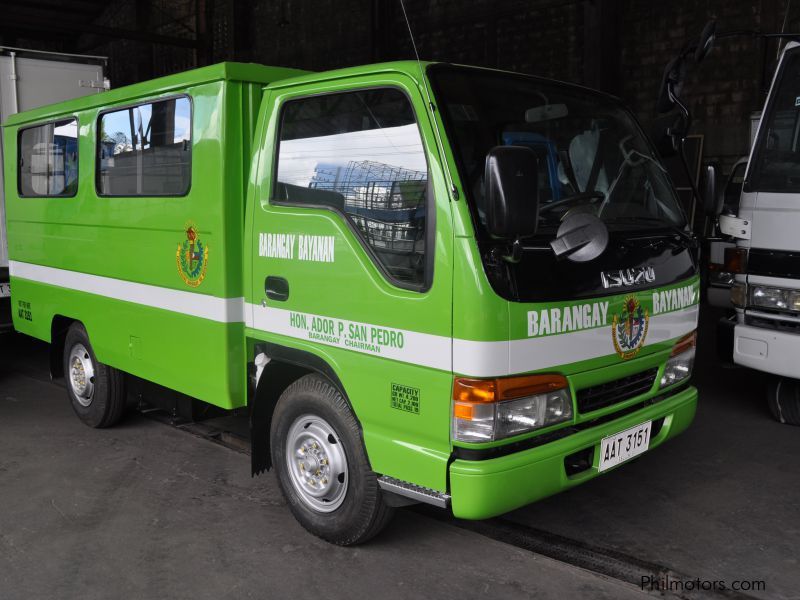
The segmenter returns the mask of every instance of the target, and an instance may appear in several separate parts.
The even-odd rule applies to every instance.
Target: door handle
[[[283,277],[271,276],[267,276],[265,280],[265,292],[268,299],[279,301],[286,301],[289,297],[289,285],[287,280]]]

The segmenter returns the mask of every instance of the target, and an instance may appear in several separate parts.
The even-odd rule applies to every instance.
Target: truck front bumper
[[[733,338],[733,359],[736,364],[772,374],[794,378],[800,377],[800,335],[794,333],[758,327],[742,324],[736,324]]]
[[[575,486],[597,476],[601,442],[603,438],[650,420],[664,419],[661,429],[651,439],[649,449],[654,448],[686,429],[693,420],[697,402],[697,389],[689,387],[656,403],[606,423],[571,434],[559,440],[509,455],[485,460],[455,460],[450,467],[451,506],[455,517],[467,519],[483,519],[499,515]],[[573,475],[568,475],[565,463],[569,456],[593,448],[591,466]]]

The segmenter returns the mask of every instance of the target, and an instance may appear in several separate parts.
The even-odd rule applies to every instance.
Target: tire
[[[775,419],[782,423],[794,425],[800,425],[800,381],[787,378],[774,378],[768,385],[767,398],[770,411]]]
[[[126,403],[126,398],[123,373],[109,366],[97,361],[84,326],[77,322],[70,326],[65,339],[63,362],[63,367],[68,394],[74,411],[80,420],[89,427],[104,428],[113,426],[122,418]]]
[[[393,516],[393,509],[386,505],[375,474],[370,467],[357,421],[341,393],[323,377],[313,374],[304,376],[290,385],[279,398],[272,420],[270,436],[271,453],[279,486],[295,518],[311,533],[334,544],[346,546],[365,542],[380,532]]]

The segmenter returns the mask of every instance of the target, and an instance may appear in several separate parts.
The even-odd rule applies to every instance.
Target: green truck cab
[[[698,393],[690,386],[699,298],[696,249],[683,210],[657,157],[631,114],[614,98],[580,87],[511,73],[442,64],[399,62],[317,73],[226,62],[15,115],[4,124],[5,178],[14,323],[16,330],[51,343],[53,376],[65,376],[73,410],[90,427],[112,426],[123,414],[128,374],[225,409],[247,408],[250,416],[253,474],[274,467],[288,506],[304,527],[332,542],[351,545],[378,533],[396,505],[425,501],[468,519],[490,518],[586,481],[684,431],[694,416]]]

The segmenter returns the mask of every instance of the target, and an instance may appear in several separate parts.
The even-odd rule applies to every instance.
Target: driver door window
[[[396,88],[382,88],[304,98],[286,103],[281,114],[276,181],[272,194],[272,202],[336,210],[345,217],[388,278],[402,287],[418,287],[424,285],[426,274],[428,211],[428,168],[418,126],[409,99]]]

